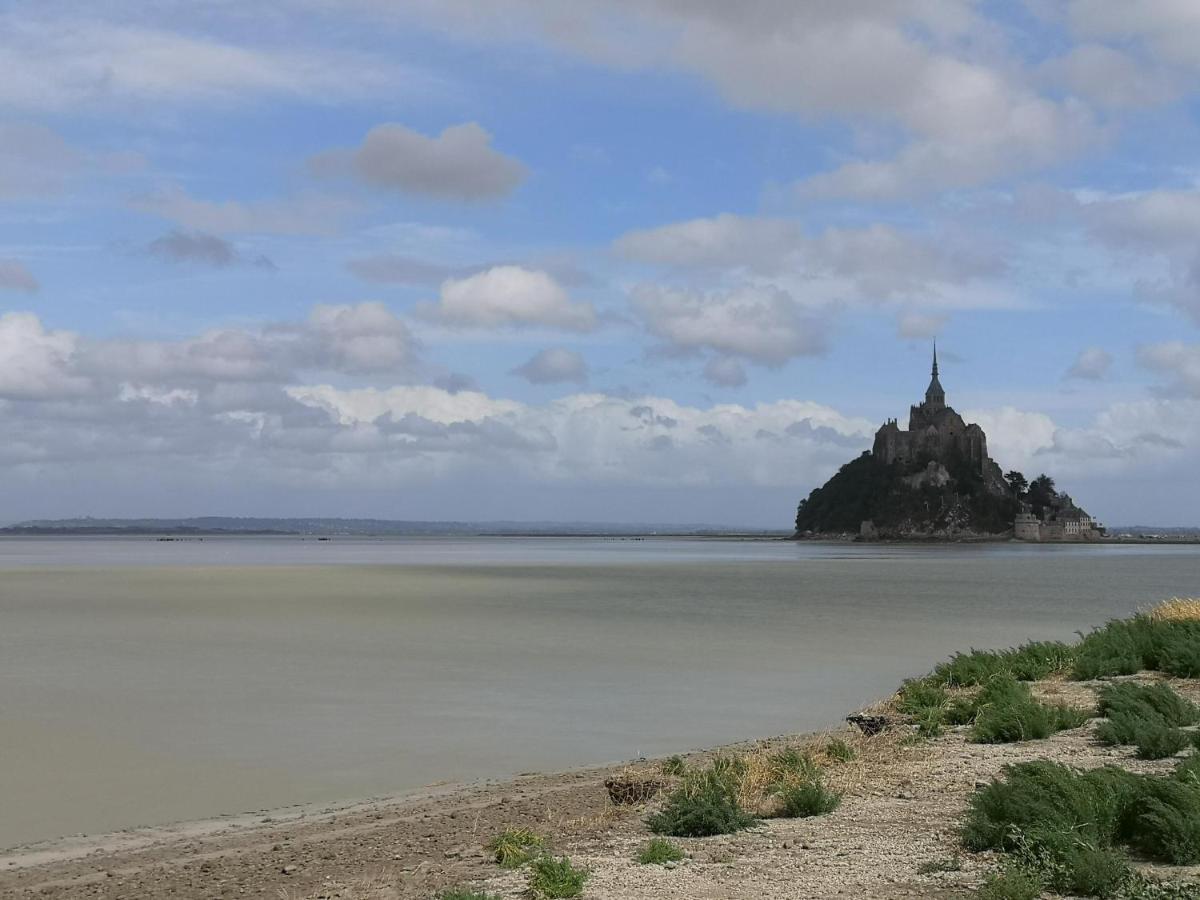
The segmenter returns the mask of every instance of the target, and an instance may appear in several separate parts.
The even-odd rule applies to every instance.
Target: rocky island
[[[1020,471],[1005,472],[988,454],[986,434],[978,424],[966,422],[947,402],[940,378],[935,344],[931,377],[923,402],[911,406],[907,430],[901,429],[896,419],[890,419],[877,430],[872,449],[844,466],[825,484],[799,503],[795,524],[797,538],[853,534],[863,539],[957,539],[1010,537],[1028,541],[1094,540],[1103,535],[1099,525],[1066,494],[1057,492],[1052,478],[1041,474],[1030,483]]]

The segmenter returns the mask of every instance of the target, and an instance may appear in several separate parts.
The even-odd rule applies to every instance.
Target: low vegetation
[[[681,777],[686,773],[687,769],[686,763],[682,756],[674,755],[662,761],[661,768],[661,772],[664,776],[673,777]]]
[[[738,832],[752,826],[757,821],[740,806],[737,796],[737,782],[729,767],[714,767],[706,770],[689,772],[683,783],[671,793],[662,809],[647,820],[648,827],[656,834],[684,837],[704,837]]]
[[[779,788],[779,795],[782,805],[780,816],[786,818],[805,818],[827,814],[837,808],[841,801],[841,794],[831,791],[826,785],[819,774],[810,779],[784,784]]]
[[[574,866],[568,857],[541,856],[530,864],[528,888],[530,896],[547,900],[580,897],[590,874],[586,869]]]
[[[1100,742],[1115,745],[1135,744],[1138,757],[1144,759],[1160,759],[1174,756],[1192,744],[1192,738],[1179,728],[1200,722],[1200,708],[1175,692],[1170,686],[1163,683],[1148,685],[1126,682],[1102,686],[1099,694],[1101,713],[1108,718],[1097,727],[1096,736]]]
[[[1090,713],[1061,704],[1048,704],[1035,699],[1029,687],[1009,671],[994,672],[974,695],[952,698],[942,685],[931,679],[910,680],[900,690],[898,709],[912,716],[920,735],[924,737],[937,737],[946,725],[972,725],[970,740],[979,743],[1002,743],[1046,738],[1059,731],[1082,726],[1090,717]]]
[[[498,864],[505,868],[518,868],[540,854],[544,847],[544,839],[538,834],[530,829],[509,827],[503,831],[489,842],[486,848]]]
[[[834,738],[829,741],[825,748],[826,755],[832,760],[843,763],[850,762],[856,758],[857,754],[854,748],[844,740],[840,738]]]
[[[996,849],[1011,852],[1028,862],[1033,861],[1056,890],[1069,890],[1089,896],[1108,896],[1094,886],[1086,893],[1083,886],[1112,878],[1116,884],[1122,848],[1132,849],[1151,859],[1177,865],[1191,865],[1200,862],[1200,786],[1193,778],[1195,763],[1182,764],[1169,776],[1138,775],[1113,766],[1081,772],[1050,761],[1037,761],[1006,767],[1004,775],[973,796],[962,834],[963,845],[972,850]]]
[[[483,892],[465,888],[454,888],[442,892],[437,895],[436,900],[504,900],[500,895]]]
[[[1075,652],[1073,647],[1062,642],[1038,641],[1005,650],[973,650],[967,653],[959,653],[937,666],[926,680],[933,685],[952,687],[967,687],[981,685],[998,675],[1007,675],[1022,681],[1039,680],[1066,670],[1072,663]]]
[[[679,846],[664,838],[652,838],[649,842],[642,846],[637,855],[636,859],[641,865],[658,864],[664,864],[670,862],[678,862],[685,858],[685,853]]]
[[[1131,675],[1143,670],[1160,671],[1175,677],[1200,678],[1200,615],[1189,617],[1200,604],[1190,601],[1177,601],[1171,611],[1164,614],[1144,613],[1125,620],[1114,620],[1084,636],[1078,646],[1071,674],[1077,681],[1124,675]]]

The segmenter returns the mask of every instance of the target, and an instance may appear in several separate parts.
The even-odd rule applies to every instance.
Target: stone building
[[[957,456],[982,477],[989,491],[1001,495],[1007,490],[1000,467],[988,457],[985,432],[978,424],[969,424],[951,407],[946,404],[945,391],[940,383],[937,356],[934,345],[931,380],[922,403],[911,406],[907,430],[901,430],[896,419],[889,419],[876,433],[872,451],[875,458],[889,465],[899,462],[903,467],[919,470],[907,479],[911,486],[917,487],[926,482],[943,483],[947,475],[945,465]]]
[[[1099,540],[1103,535],[1101,525],[1082,509],[1076,506],[1071,497],[1066,493],[1058,495],[1053,505],[1045,507],[1040,518],[1029,508],[1028,504],[1024,504],[1014,523],[1014,539],[1035,542],[1080,541]]]

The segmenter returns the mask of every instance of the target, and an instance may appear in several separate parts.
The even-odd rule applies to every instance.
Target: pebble
[[[298,867],[292,864],[282,866],[281,872],[285,875],[289,875],[297,871]]]

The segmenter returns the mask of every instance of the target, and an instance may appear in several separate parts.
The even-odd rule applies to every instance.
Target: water
[[[1171,595],[1200,595],[1200,547],[1117,547],[996,545],[905,547],[755,541],[587,539],[422,539],[306,541],[298,538],[236,538],[160,543],[145,538],[0,540],[0,846],[63,835],[404,790],[430,783],[605,762],[830,725],[955,649],[1007,645],[1031,638],[1059,638]]]

